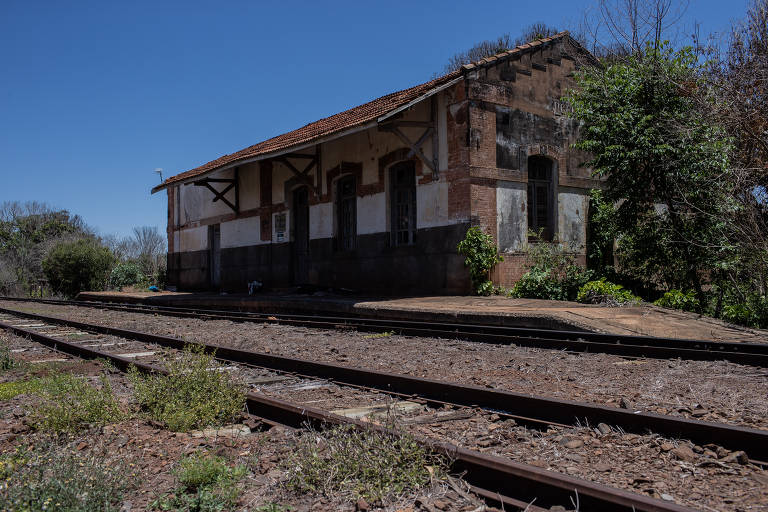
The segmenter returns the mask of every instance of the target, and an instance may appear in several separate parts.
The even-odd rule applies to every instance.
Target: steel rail
[[[80,322],[1,308],[0,312],[125,338],[180,349],[188,345],[202,346],[209,353],[215,353],[216,359],[331,380],[340,383],[364,387],[404,396],[419,397],[426,400],[487,409],[505,413],[518,418],[530,418],[539,423],[574,425],[579,424],[596,425],[600,423],[617,426],[627,432],[642,434],[651,432],[668,437],[688,439],[698,444],[716,443],[730,450],[743,450],[755,462],[768,461],[768,431],[752,428],[617,408],[575,401],[543,397],[514,392],[366,369],[350,367],[302,359],[243,350],[215,344],[205,344],[185,341],[179,338]]]
[[[556,505],[570,506],[577,499],[583,510],[606,511],[691,512],[690,508],[532,466],[515,462],[505,458],[478,452],[447,443],[416,437],[417,441],[424,447],[446,456],[451,462],[451,472],[463,473],[463,478],[481,495],[492,501],[521,510],[533,510],[542,511]],[[393,430],[333,414],[323,410],[268,397],[260,393],[249,391],[246,395],[246,406],[249,414],[288,426],[299,427],[309,424],[321,429],[328,425],[349,424],[361,429],[373,429],[393,435],[400,435]],[[48,336],[37,332],[0,322],[0,328],[40,343],[57,351],[85,359],[106,359],[119,369],[125,372],[132,366],[145,373],[167,373],[162,368]],[[534,501],[536,506],[527,506]]]
[[[566,351],[605,353],[628,357],[644,357],[660,359],[681,359],[713,361],[724,360],[734,363],[768,368],[768,343],[722,342],[702,340],[622,335],[577,331],[552,330],[475,324],[378,319],[365,317],[274,314],[148,305],[121,304],[91,301],[64,301],[28,298],[16,299],[0,296],[0,300],[16,300],[61,305],[70,305],[130,312],[155,314],[159,313],[168,316],[245,321],[274,322],[287,325],[334,329],[348,327],[370,332],[393,331],[403,335],[452,338],[484,343],[507,344]]]

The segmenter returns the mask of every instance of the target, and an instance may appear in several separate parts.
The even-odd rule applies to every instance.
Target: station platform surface
[[[384,319],[438,321],[599,332],[606,333],[723,341],[768,343],[768,330],[760,330],[732,325],[709,317],[644,304],[630,307],[610,307],[569,302],[532,299],[515,299],[497,296],[484,297],[470,296],[438,296],[395,298],[354,297],[320,292],[303,294],[299,293],[260,293],[253,295],[165,292],[82,292],[77,299],[182,307],[248,311],[261,313],[354,316],[364,316]]]

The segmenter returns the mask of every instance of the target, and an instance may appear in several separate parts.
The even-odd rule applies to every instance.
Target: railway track
[[[507,415],[523,425],[539,429],[551,425],[569,426],[582,424],[595,425],[602,423],[620,428],[625,432],[643,434],[650,432],[672,438],[684,438],[703,445],[715,442],[728,449],[745,451],[754,462],[765,465],[768,460],[768,431],[744,427],[574,401],[542,397],[526,394],[379,371],[243,350],[215,344],[204,344],[205,351],[215,354],[219,360],[312,378],[319,378],[347,386],[354,386],[386,393],[400,397],[417,397],[430,403],[480,408]],[[69,320],[43,315],[0,308],[0,313],[73,328],[176,349],[180,349],[190,343],[178,338]]]
[[[1,297],[0,300],[87,307],[137,313],[160,314],[168,316],[224,320],[239,322],[272,322],[288,325],[327,329],[350,328],[371,332],[394,332],[401,335],[437,337],[487,343],[514,345],[577,352],[589,352],[613,354],[625,357],[643,357],[661,359],[678,358],[692,360],[714,361],[723,360],[735,363],[760,367],[768,367],[768,343],[718,342],[703,340],[620,335],[577,331],[552,330],[455,323],[390,320],[348,316],[318,316],[228,311],[208,309],[128,304],[87,301],[74,301]]]
[[[507,510],[543,511],[555,505],[561,505],[571,509],[576,501],[583,510],[631,510],[680,512],[693,510],[686,507],[517,462],[508,459],[421,437],[418,441],[436,452],[447,455],[452,462],[451,472],[461,473],[477,494]],[[4,313],[0,320],[0,328],[19,336],[25,337],[58,352],[79,358],[89,359],[100,358],[110,361],[116,368],[124,371],[133,366],[145,373],[165,373],[161,361],[158,367],[157,353],[145,346],[157,344],[177,350],[183,347],[182,341],[138,333],[125,332],[121,330],[53,319],[42,321],[38,315]],[[249,413],[271,423],[300,427],[309,423],[318,428],[341,423],[352,424],[359,428],[385,429],[379,426],[299,403],[288,401],[261,391],[252,391],[247,393],[247,406]],[[235,361],[227,355],[217,354],[218,359],[231,363],[243,364],[251,374],[251,380],[270,376],[272,371],[269,367]],[[359,386],[349,393],[369,394],[364,399],[371,399],[371,393],[378,391],[376,387]],[[293,378],[315,378],[292,373]],[[97,336],[109,336],[105,340]]]

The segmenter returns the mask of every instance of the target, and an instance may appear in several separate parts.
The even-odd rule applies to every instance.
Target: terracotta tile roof
[[[460,77],[467,71],[525,51],[548,42],[568,35],[568,32],[562,32],[555,35],[534,41],[483,59],[425,83],[380,97],[372,101],[320,120],[308,124],[300,128],[272,138],[231,154],[225,155],[196,168],[181,173],[166,179],[163,183],[152,189],[153,193],[171,184],[201,175],[220,168],[267,154],[288,149],[302,144],[306,144],[330,135],[366,124],[418,98],[433,89]]]

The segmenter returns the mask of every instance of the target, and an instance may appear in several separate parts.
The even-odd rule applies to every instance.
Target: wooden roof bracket
[[[274,159],[287,167],[294,175],[297,179],[314,191],[318,198],[322,196],[322,178],[320,170],[320,146],[316,145],[316,154],[288,153]],[[302,171],[297,168],[288,160],[290,158],[309,160]],[[317,175],[317,184],[313,183],[308,174],[313,167],[317,167],[316,177]]]
[[[437,117],[436,100],[434,96],[431,99],[431,108],[430,121],[417,121],[389,120],[385,123],[379,124],[379,130],[391,132],[401,140],[404,144],[410,148],[408,158],[416,155],[432,172],[434,182],[439,180],[438,153],[438,135],[436,117]],[[425,129],[421,136],[415,141],[412,141],[400,128],[415,128],[413,127],[423,128]],[[432,159],[428,158],[422,150],[422,144],[431,137],[432,155]]]
[[[235,212],[236,214],[239,213],[239,167],[234,167],[234,175],[232,179],[216,178],[206,178],[199,180],[193,182],[195,186],[203,186],[209,189],[214,195],[213,202],[216,202],[220,200]],[[234,188],[234,204],[225,197],[225,194]],[[228,184],[220,191],[216,189],[211,185],[215,183],[223,183]]]

